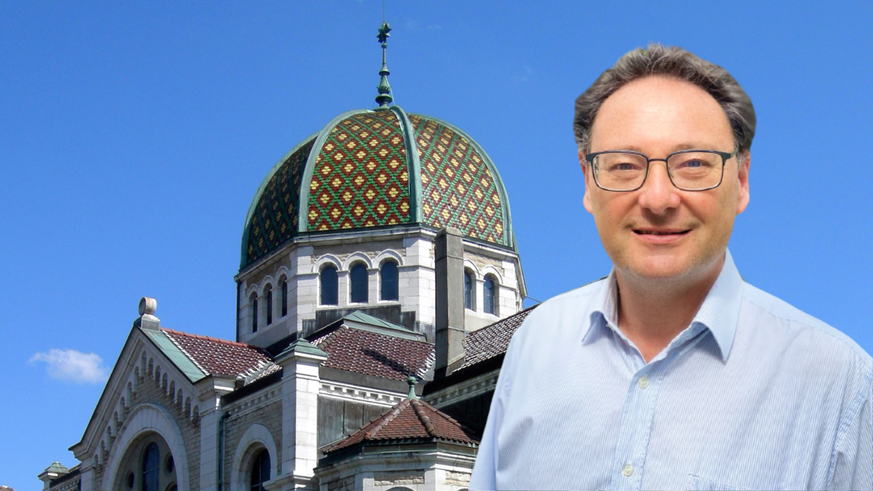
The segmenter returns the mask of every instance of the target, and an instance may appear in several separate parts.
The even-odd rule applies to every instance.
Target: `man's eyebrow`
[[[674,153],[679,151],[695,149],[700,150],[720,150],[717,145],[698,143],[683,143],[672,147],[670,153]],[[628,145],[626,146],[619,146],[614,148],[606,149],[606,151],[617,151],[621,150],[637,152],[651,157],[653,156],[648,155],[639,147],[635,145]]]

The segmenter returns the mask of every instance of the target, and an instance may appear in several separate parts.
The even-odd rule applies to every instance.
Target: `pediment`
[[[199,418],[199,400],[195,384],[209,375],[189,357],[160,329],[144,328],[134,324],[114,366],[80,442],[69,448],[78,460],[83,461],[93,458],[93,464],[99,466],[105,461],[117,437],[122,430],[129,415],[135,408],[138,393],[147,389],[154,393],[156,387],[170,405],[174,405],[185,417],[193,419]]]

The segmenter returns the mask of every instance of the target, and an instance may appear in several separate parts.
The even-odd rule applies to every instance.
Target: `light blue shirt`
[[[690,325],[647,365],[636,347],[617,328],[615,275],[551,299],[532,311],[511,341],[501,370],[470,485],[470,490],[501,489],[759,489],[873,489],[873,363],[870,356],[844,334],[743,281],[728,252],[722,271]]]

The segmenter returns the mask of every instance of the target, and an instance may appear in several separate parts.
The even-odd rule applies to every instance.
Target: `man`
[[[551,299],[533,311],[511,341],[498,382],[469,489],[873,489],[873,365],[868,354],[840,332],[742,281],[727,248],[734,220],[749,204],[750,151],[756,120],[750,99],[727,71],[681,49],[654,45],[626,54],[577,99],[574,125],[585,182],[584,207],[593,215],[602,242],[615,267],[607,278]]]

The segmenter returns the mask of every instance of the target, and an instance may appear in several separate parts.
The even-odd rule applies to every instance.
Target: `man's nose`
[[[640,205],[656,214],[663,214],[668,210],[679,206],[680,198],[678,190],[673,184],[670,179],[665,162],[661,161],[651,161],[645,183],[640,190],[639,201]]]

